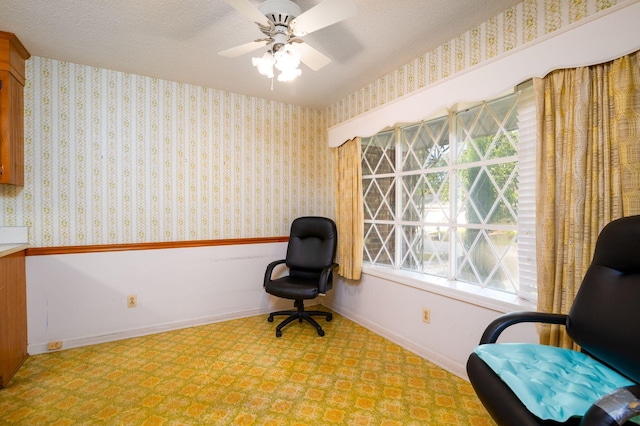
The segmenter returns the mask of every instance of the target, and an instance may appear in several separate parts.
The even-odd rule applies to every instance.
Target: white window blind
[[[518,100],[518,110],[519,146],[518,150],[519,176],[518,221],[518,253],[519,287],[518,294],[521,298],[533,301],[537,300],[536,242],[535,224],[536,204],[536,121],[535,100],[532,82],[528,81],[519,86],[520,96]]]

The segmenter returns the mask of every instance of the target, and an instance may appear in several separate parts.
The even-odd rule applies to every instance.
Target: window
[[[535,108],[530,82],[508,95],[430,120],[397,127],[362,140],[362,159],[365,223],[364,262],[461,281],[531,299],[535,298],[535,238],[533,233],[535,221]]]

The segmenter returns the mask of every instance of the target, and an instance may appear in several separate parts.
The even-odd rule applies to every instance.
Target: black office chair
[[[485,331],[478,346],[468,359],[467,370],[471,382],[479,398],[498,425],[619,425],[640,413],[640,336],[638,332],[640,324],[640,215],[616,220],[604,227],[597,240],[594,256],[568,315],[528,312],[506,314],[492,322]],[[496,343],[501,332],[512,324],[531,322],[565,325],[567,334],[582,348],[580,352],[548,346]]]
[[[324,332],[320,325],[311,317],[316,316],[324,316],[328,322],[332,320],[332,314],[324,311],[304,311],[304,300],[313,299],[332,288],[333,273],[339,265],[334,262],[337,244],[337,231],[335,223],[331,219],[320,217],[301,217],[294,220],[291,227],[286,259],[279,260],[269,264],[265,272],[264,285],[266,292],[278,297],[294,300],[294,306],[296,310],[277,311],[270,314],[268,318],[268,322],[273,322],[275,315],[284,315],[289,316],[276,327],[276,337],[281,337],[283,327],[296,319],[300,322],[305,320],[315,327],[319,336],[324,336]],[[289,275],[273,279],[272,275],[275,267],[284,263],[289,269]]]

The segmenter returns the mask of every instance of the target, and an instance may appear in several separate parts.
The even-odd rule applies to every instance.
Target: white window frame
[[[403,155],[400,140],[400,127],[395,129],[395,191],[396,204],[393,221],[381,221],[369,220],[365,222],[388,223],[395,227],[395,251],[392,255],[393,266],[383,266],[370,264],[365,257],[364,272],[383,276],[388,279],[392,276],[406,284],[420,287],[426,284],[434,284],[441,289],[447,288],[457,293],[461,290],[475,300],[480,297],[500,303],[515,304],[531,308],[536,299],[535,236],[535,117],[533,90],[528,90],[528,99],[519,99],[519,105],[528,102],[525,115],[522,108],[519,112],[519,140],[518,155],[507,160],[517,161],[519,170],[519,188],[520,194],[526,191],[527,197],[519,197],[518,225],[505,226],[502,228],[518,232],[518,250],[519,288],[517,293],[513,294],[455,280],[455,265],[453,261],[449,261],[449,273],[447,277],[439,277],[419,272],[415,272],[401,269],[402,259],[402,233],[399,228],[404,225],[416,225],[402,220],[402,177],[414,172],[402,172]],[[450,158],[446,169],[449,175],[450,206],[449,223],[441,224],[450,228],[449,249],[450,257],[455,256],[456,238],[454,234],[457,226],[455,217],[456,181],[458,166],[456,160],[457,145],[455,120],[457,112],[481,103],[452,109],[448,114],[449,124],[449,146]],[[477,163],[481,165],[490,164],[492,160],[485,160]],[[382,175],[366,175],[362,178],[377,176]]]

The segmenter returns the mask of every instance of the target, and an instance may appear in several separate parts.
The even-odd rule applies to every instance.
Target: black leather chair
[[[270,314],[268,318],[268,322],[273,322],[275,315],[284,315],[288,316],[276,328],[276,336],[281,337],[283,327],[297,319],[300,323],[304,320],[315,327],[319,336],[324,336],[324,329],[311,317],[316,316],[324,316],[328,322],[332,320],[332,314],[324,311],[304,311],[304,300],[313,299],[332,288],[333,273],[339,265],[334,262],[337,244],[337,231],[335,223],[329,218],[309,216],[295,219],[291,226],[286,258],[270,263],[266,270],[264,280],[264,287],[267,293],[282,298],[294,300],[294,310],[277,311]],[[286,277],[272,278],[275,267],[284,263],[290,272]]]
[[[467,373],[477,395],[498,425],[615,425],[622,424],[640,412],[640,332],[640,215],[616,220],[605,226],[598,238],[592,263],[585,276],[568,315],[528,312],[506,314],[492,322],[485,331],[480,341],[481,345],[470,356],[467,363]],[[581,347],[581,352],[589,357],[588,361],[595,361],[596,369],[587,370],[575,375],[578,380],[585,380],[603,364],[630,382],[626,385],[595,401],[583,401],[588,409],[583,416],[574,414],[568,419],[557,419],[541,418],[531,413],[521,398],[515,395],[521,389],[514,385],[515,393],[507,384],[511,378],[505,376],[501,379],[495,369],[490,367],[491,360],[486,361],[477,354],[479,348],[502,351],[496,342],[501,332],[511,325],[525,322],[534,322],[565,325],[567,334]],[[523,380],[528,391],[535,387],[537,392],[552,384],[529,379]],[[548,371],[548,365],[524,359],[541,372]],[[554,410],[564,408],[562,399],[558,394]],[[604,389],[601,381],[587,384],[595,389]],[[516,358],[512,356],[500,361],[506,364],[514,362]],[[570,385],[564,385],[563,390],[574,392]],[[533,345],[535,349],[550,349]],[[503,349],[510,344],[502,344]],[[556,387],[552,392],[561,390]]]

